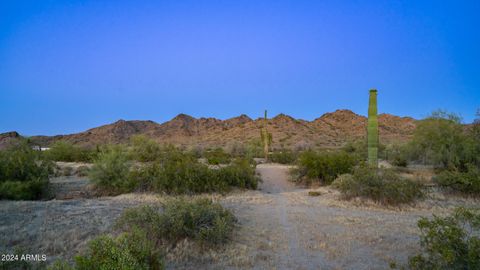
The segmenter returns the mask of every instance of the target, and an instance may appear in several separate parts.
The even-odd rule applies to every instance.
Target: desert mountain
[[[126,143],[131,136],[139,134],[145,135],[161,143],[170,143],[178,146],[207,148],[220,146],[227,147],[237,144],[247,143],[259,139],[260,129],[263,124],[262,117],[254,120],[245,115],[223,120],[212,118],[196,118],[182,113],[170,120],[161,124],[151,121],[130,121],[120,120],[114,123],[94,128],[75,134],[51,136],[37,136],[31,137],[32,141],[42,146],[47,146],[56,140],[65,140],[81,146],[93,146],[108,143]],[[296,119],[284,114],[280,114],[268,120],[268,128],[273,137],[273,148],[302,148],[310,147],[317,148],[338,148],[347,142],[365,138],[367,118],[348,110],[338,110],[331,113],[327,113],[312,121]],[[379,114],[379,121],[380,136],[382,143],[388,143],[408,140],[412,135],[415,128],[416,119],[406,117],[400,117],[387,114]]]

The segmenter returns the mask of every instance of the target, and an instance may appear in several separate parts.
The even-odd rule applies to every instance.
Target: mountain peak
[[[123,119],[120,119],[118,120],[113,123],[114,125],[117,124],[123,124],[127,122],[127,121]]]
[[[318,118],[313,121],[320,120],[327,120],[331,119],[336,120],[342,120],[360,118],[365,118],[362,116],[357,114],[350,110],[346,109],[340,109],[333,112],[326,113],[324,114],[319,118]]]
[[[20,137],[19,133],[15,131],[9,131],[11,132],[0,133],[0,138],[16,138]]]
[[[292,117],[283,113],[281,113],[277,115],[272,119],[275,120],[280,120],[292,121],[296,120]]]
[[[224,122],[224,126],[227,127],[233,127],[235,126],[244,124],[253,120],[245,114],[242,114],[239,116],[227,119]]]
[[[180,113],[171,120],[172,121],[178,120],[183,121],[190,121],[195,120],[195,118],[189,115],[182,113]]]
[[[229,121],[229,122],[233,121],[238,122],[243,122],[252,121],[252,119],[246,115],[245,114],[241,114],[241,115],[227,119],[224,121]]]

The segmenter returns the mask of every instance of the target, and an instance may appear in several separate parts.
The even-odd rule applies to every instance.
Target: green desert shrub
[[[96,157],[97,151],[93,149],[84,148],[76,146],[69,142],[65,141],[57,141],[51,145],[49,150],[45,151],[44,154],[50,159],[55,161],[74,162],[90,162]]]
[[[256,189],[258,179],[256,178],[254,168],[247,161],[241,160],[237,160],[228,166],[217,169],[211,169],[206,165],[202,164],[195,159],[188,155],[183,155],[176,153],[173,157],[147,164],[135,170],[132,174],[132,179],[138,182],[142,189],[173,194],[190,194],[210,192],[223,192],[227,191],[233,187]]]
[[[187,193],[191,194],[195,193],[210,192],[220,190],[224,190],[226,187],[226,183],[219,183],[212,175],[211,170],[205,165],[190,159],[187,158],[179,160],[167,160],[163,162],[155,162],[144,166],[140,168],[133,173],[135,179],[137,179],[145,189],[152,190],[156,192],[163,192],[171,194],[183,194]]]
[[[422,249],[421,253],[409,259],[409,265],[411,269],[419,270],[456,269],[480,269],[480,212],[478,210],[471,210],[463,208],[458,208],[452,215],[445,217],[441,217],[435,216],[431,219],[423,218],[418,221],[418,226],[421,233],[420,238],[420,242]]]
[[[282,150],[274,151],[270,156],[270,160],[273,162],[283,164],[291,164],[295,162],[297,158],[297,153],[291,150],[287,149],[280,149]]]
[[[150,139],[143,135],[137,135],[131,137],[130,142],[131,146],[130,151],[130,155],[132,159],[137,161],[144,162],[148,162],[153,161],[159,159],[162,155],[162,150],[159,144],[151,139]]]
[[[236,141],[231,144],[227,146],[227,152],[233,157],[247,157],[247,147],[245,143],[241,143],[237,141]]]
[[[352,174],[345,174],[340,176],[334,181],[333,186],[339,190],[346,199],[350,199],[355,197],[368,198],[376,202],[389,205],[396,205],[414,202],[417,199],[423,197],[422,185],[412,180],[401,177],[391,169],[378,169],[363,165],[354,169]]]
[[[116,237],[104,235],[97,238],[89,242],[86,254],[75,257],[75,269],[80,270],[88,270],[92,269],[107,270],[115,269],[132,270],[153,270],[165,268],[162,253],[158,251],[150,239],[151,236],[146,234],[143,230],[133,229],[127,233],[123,233]]]
[[[46,191],[48,184],[48,179],[33,179],[35,180],[23,181],[5,181],[0,183],[0,199],[23,200],[30,200],[41,199],[43,195]]]
[[[223,164],[227,164],[231,162],[231,156],[221,148],[216,148],[212,150],[208,150],[204,152],[204,156],[209,164],[214,165]]]
[[[453,191],[457,191],[466,194],[476,196],[480,195],[480,170],[476,165],[469,164],[466,171],[462,172],[460,171],[450,171],[446,170],[441,172],[437,175],[433,177],[433,181],[437,183],[440,186]]]
[[[130,177],[130,172],[131,164],[128,159],[128,155],[124,149],[120,146],[110,146],[101,150],[92,167],[87,174],[98,189],[111,193],[116,193],[129,192],[134,190],[136,186],[136,182]]]
[[[117,221],[115,227],[122,231],[129,231],[136,228],[148,232],[149,238],[160,240],[162,244],[174,244],[184,239],[188,239],[196,242],[202,245],[209,245],[213,246],[225,243],[229,240],[235,226],[236,218],[231,212],[217,203],[213,203],[210,199],[199,199],[189,200],[181,198],[167,201],[164,205],[162,213],[157,208],[150,206],[143,206],[126,210]]]
[[[34,151],[25,141],[11,146],[4,150],[0,151],[0,199],[28,200],[39,199],[47,188],[48,186],[48,178],[51,173],[53,173],[53,164],[43,158],[38,151]]]
[[[323,184],[330,184],[338,175],[351,172],[352,168],[356,163],[356,159],[351,155],[344,152],[322,152],[306,151],[299,155],[297,162],[297,167],[291,170],[295,181],[303,182],[310,184],[313,182],[317,182]]]
[[[410,150],[408,144],[398,145],[399,144],[394,144],[388,146],[385,151],[386,151],[386,159],[393,165],[399,167],[406,167],[408,164]]]
[[[245,144],[245,157],[248,158],[253,158],[264,157],[264,153],[263,144],[262,140],[259,138],[255,139],[253,139],[249,141]]]
[[[228,187],[235,187],[249,189],[257,189],[258,183],[261,180],[256,176],[255,167],[256,166],[252,166],[250,161],[246,159],[242,158],[236,158],[229,166],[223,167],[217,170],[213,170],[211,171],[216,179],[221,183],[226,183]]]

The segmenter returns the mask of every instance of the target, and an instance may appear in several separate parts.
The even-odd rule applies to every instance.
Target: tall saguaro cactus
[[[265,160],[267,160],[268,162],[269,146],[269,145],[272,140],[272,135],[268,132],[267,125],[268,125],[267,110],[265,110],[264,115],[264,123],[263,127],[261,131],[261,138],[263,142],[264,150],[264,154]]]
[[[369,98],[368,121],[367,134],[368,162],[370,166],[378,167],[378,155],[379,133],[378,128],[377,105],[377,90],[371,88]]]

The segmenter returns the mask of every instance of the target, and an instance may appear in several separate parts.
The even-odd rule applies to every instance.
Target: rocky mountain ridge
[[[109,143],[127,143],[131,136],[142,134],[164,144],[169,143],[177,146],[210,148],[215,147],[227,147],[237,144],[250,143],[260,138],[260,129],[263,124],[263,118],[253,119],[245,115],[223,120],[212,118],[197,118],[184,114],[180,114],[169,121],[160,124],[153,121],[130,120],[132,121],[119,120],[113,123],[94,128],[76,134],[49,136],[34,136],[29,138],[34,142],[42,146],[47,146],[57,140],[65,140],[81,146],[93,147],[97,145]],[[273,148],[335,148],[340,147],[349,141],[359,140],[365,138],[367,118],[348,110],[338,110],[334,112],[327,113],[312,121],[302,120],[283,114],[268,119],[268,131],[273,134]],[[408,140],[413,134],[416,124],[416,120],[409,117],[400,117],[388,114],[379,114],[379,121],[380,136],[382,143],[388,143]]]

